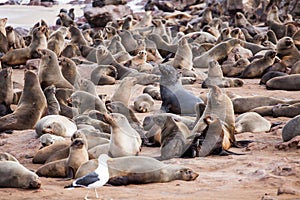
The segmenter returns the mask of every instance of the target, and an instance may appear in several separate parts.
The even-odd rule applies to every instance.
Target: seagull
[[[99,197],[96,188],[98,188],[102,186],[108,182],[109,178],[109,173],[108,168],[107,161],[111,159],[107,154],[101,154],[98,159],[98,166],[96,170],[88,174],[73,181],[72,184],[69,185],[64,187],[65,188],[69,188],[71,189],[77,187],[84,187],[90,189],[92,189],[94,188],[97,200]],[[89,199],[87,198],[90,190],[88,190],[88,191],[84,199],[87,200]]]

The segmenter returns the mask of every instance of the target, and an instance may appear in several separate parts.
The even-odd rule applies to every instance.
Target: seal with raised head
[[[30,71],[26,71],[25,73],[24,88],[22,93],[16,110],[12,113],[0,118],[0,131],[11,130],[19,130],[30,129],[34,128],[36,124],[42,115],[45,111],[47,104],[47,102],[43,92],[39,84],[38,77],[34,72]]]
[[[0,111],[0,116],[3,116],[12,112],[10,105],[12,104],[13,100],[13,89],[12,72],[12,68],[5,68],[7,69],[2,69],[0,72],[0,89],[1,87],[0,94],[0,106],[1,104]]]
[[[0,161],[0,187],[3,188],[3,187],[10,188],[8,187],[15,188],[32,189],[36,189],[40,188],[41,184],[41,180],[39,178],[37,174],[24,167],[24,166],[17,162],[13,161]]]
[[[136,82],[136,79],[132,77],[124,77],[126,78],[122,79],[118,87],[111,98],[112,103],[113,102],[118,101],[123,103],[127,106],[129,105],[129,101],[131,96],[132,90]]]
[[[160,83],[160,92],[162,100],[161,110],[177,114],[195,114],[195,104],[200,102],[204,102],[199,98],[194,95],[189,91],[183,88],[180,78],[181,75],[177,72],[175,68],[169,65],[159,65],[159,68],[161,72]]]
[[[47,100],[47,115],[59,115],[60,111],[61,111],[59,103],[55,95],[56,93],[56,87],[54,85],[50,85],[44,89],[44,93]]]
[[[51,50],[59,57],[65,45],[65,38],[67,35],[68,31],[66,27],[62,26],[61,27],[50,35],[48,40],[47,47],[47,48]]]
[[[41,59],[38,75],[39,75],[39,81],[43,89],[53,84],[57,88],[67,88],[72,89],[74,88],[63,76],[61,71],[59,67],[58,60],[56,54],[52,51],[48,49],[42,49],[38,51],[42,54]]]
[[[104,120],[111,125],[111,135],[110,142],[109,155],[113,157],[118,157],[134,155],[138,155],[141,149],[142,140],[138,132],[131,127],[127,119],[124,115],[117,113],[113,113],[109,114],[104,114]]]

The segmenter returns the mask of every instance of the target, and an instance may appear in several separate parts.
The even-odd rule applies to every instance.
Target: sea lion
[[[255,112],[247,112],[240,115],[236,118],[235,125],[235,129],[236,133],[251,132],[253,133],[258,132],[265,132],[269,131],[271,127],[271,123],[267,120]]]
[[[77,171],[81,164],[82,164],[88,161],[89,159],[88,155],[87,148],[85,145],[85,143],[82,138],[76,138],[72,143],[70,147],[69,154],[69,155],[66,162],[66,169],[67,177],[70,178],[74,178]]]
[[[80,51],[78,47],[79,46],[77,46],[73,44],[68,44],[62,51],[60,55],[64,57],[70,58],[75,57],[80,55]]]
[[[60,109],[60,113],[58,114],[65,116],[69,118],[73,118],[74,116],[78,115],[78,111],[77,108],[72,108],[72,106],[69,101],[70,96],[74,93],[74,91],[73,89],[61,88],[56,88],[56,93],[55,95],[59,103]]]
[[[121,42],[124,47],[125,47],[126,51],[132,55],[136,55],[138,51],[138,46],[137,42],[133,37],[130,31],[128,30],[118,30],[117,32],[118,34],[121,38]]]
[[[264,71],[269,67],[275,62],[276,51],[272,50],[270,50],[265,53],[264,57],[253,61],[245,68],[240,77],[245,78],[252,78],[261,77]]]
[[[125,156],[127,157],[114,158],[110,161],[108,161],[109,172],[110,176],[109,184],[116,185],[141,184],[153,183],[164,182],[169,182],[175,180],[193,181],[198,177],[198,173],[195,172],[191,169],[186,167],[175,165],[165,164],[153,158],[144,156]],[[91,160],[79,168],[76,177],[80,177],[96,169],[98,165],[96,158],[95,160]]]
[[[107,110],[105,106],[103,101],[97,96],[96,96],[84,91],[76,91],[70,96],[70,100],[72,104],[73,107],[78,109],[78,113],[81,114],[87,113],[92,110],[97,110],[102,113],[107,113]]]
[[[38,120],[40,119],[46,108],[47,104],[46,98],[39,84],[38,77],[34,72],[30,71],[25,72],[24,88],[22,93],[16,110],[12,113],[0,118],[0,131],[11,130],[19,130],[30,129],[34,128]]]
[[[149,94],[153,99],[157,100],[161,100],[161,98],[159,88],[155,87],[156,86],[148,85],[150,86],[146,86],[143,90],[143,93]]]
[[[90,159],[94,159],[98,158],[101,154],[108,154],[109,152],[110,146],[110,142],[107,143],[101,144],[99,144],[97,145],[88,150],[89,157]]]
[[[44,89],[44,93],[47,100],[47,115],[59,115],[60,111],[61,111],[59,103],[55,96],[56,92],[56,87],[54,85],[50,85]]]
[[[67,117],[59,115],[49,115],[40,119],[37,123],[35,129],[36,133],[39,137],[44,134],[47,133],[48,133],[59,136],[66,137],[71,137],[73,133],[77,130],[76,124],[67,118]]]
[[[161,73],[160,82],[160,92],[162,100],[161,110],[167,112],[169,112],[177,114],[195,114],[195,110],[194,108],[196,103],[203,102],[199,97],[197,97],[187,90],[183,88],[183,87],[180,80],[180,74],[178,73],[177,72],[175,68],[169,65],[164,65],[160,64],[159,69]]]
[[[113,102],[118,101],[123,103],[127,106],[129,105],[129,101],[131,96],[132,90],[136,82],[136,79],[131,77],[124,77],[126,78],[122,79],[118,87],[111,98],[112,103]]]
[[[110,141],[109,155],[112,157],[119,157],[133,155],[138,155],[141,149],[141,147],[142,141],[140,136],[137,131],[134,130],[130,125],[126,117],[123,115],[119,113],[112,113],[110,114],[104,114],[104,120],[111,125],[111,136]]]
[[[48,146],[56,142],[57,141],[62,141],[66,139],[64,137],[51,134],[47,134],[49,133],[45,134],[44,133],[41,137],[40,135],[40,142],[44,148],[45,147]]]
[[[15,188],[32,189],[36,189],[40,188],[41,184],[41,182],[37,174],[29,170],[19,163],[18,162],[10,161],[0,161],[0,186],[1,188],[5,187],[9,188],[10,187]]]
[[[156,115],[153,119],[154,122],[162,129],[161,136],[161,155],[159,159],[166,160],[166,159],[170,159],[176,157],[181,157],[185,150],[184,147],[185,149],[186,138],[189,136],[190,132],[188,128],[182,121],[178,120],[178,118],[174,118],[170,115]]]
[[[266,82],[266,88],[270,90],[288,90],[292,91],[297,90],[295,91],[300,90],[300,74],[291,74],[293,75],[283,76],[273,78]]]
[[[226,150],[230,148],[231,144],[235,142],[234,130],[235,128],[235,120],[234,111],[231,99],[217,86],[212,86],[209,92],[207,105],[201,117],[195,125],[191,133],[195,135],[195,134],[200,133],[203,131],[206,126],[206,125],[205,121],[203,121],[206,116],[214,114],[215,115],[224,123],[224,127],[226,127],[227,131],[224,131],[224,135],[222,143],[222,147]]]
[[[87,141],[87,144],[88,150],[93,148],[94,147],[98,145],[107,144],[109,144],[110,140],[109,141],[110,135],[108,134],[95,129],[94,130],[85,128],[83,128],[78,130],[72,135],[76,134],[80,134],[84,135]]]
[[[297,116],[288,121],[286,125],[283,127],[282,132],[282,136],[283,142],[286,142],[290,140],[296,136],[299,136],[300,134],[300,130],[298,125],[300,120],[300,116]]]
[[[154,68],[153,67],[151,64],[147,63],[147,51],[145,50],[140,50],[137,55],[133,57],[129,60],[127,60],[124,64],[124,66],[126,66],[130,68],[135,69],[140,72],[152,72],[150,71]]]
[[[19,162],[14,156],[9,153],[0,153],[0,162],[3,161],[13,161],[19,163]]]
[[[300,60],[296,62],[291,68],[291,70],[289,74],[300,74]]]
[[[41,60],[38,73],[39,77],[39,81],[41,85],[42,88],[44,89],[50,85],[54,84],[56,88],[67,88],[72,89],[74,88],[63,76],[59,67],[58,60],[56,54],[52,51],[48,49],[42,49],[38,51],[41,53]]]
[[[0,116],[3,116],[12,112],[10,105],[12,104],[13,100],[13,89],[12,72],[12,68],[5,68],[7,69],[2,69],[0,72],[0,89],[1,87],[0,94],[0,105],[3,105],[0,110]]]
[[[117,71],[115,67],[111,65],[101,65],[97,67],[91,72],[91,81],[96,85],[111,85],[116,83],[117,75]]]
[[[146,112],[150,112],[152,109],[154,105],[154,101],[150,95],[145,93],[146,94],[139,95],[136,99],[135,97],[134,103],[134,107],[136,111],[144,113]]]
[[[193,66],[196,68],[208,68],[209,64],[209,63],[211,60],[215,60],[217,61],[222,59],[226,57],[233,48],[241,44],[242,42],[238,39],[234,38],[227,41],[222,42],[216,45],[212,48],[203,54],[193,59]]]
[[[66,178],[67,176],[66,167],[66,163],[67,159],[65,158],[66,159],[62,159],[50,162],[41,166],[36,170],[36,174],[41,177],[45,177],[62,178]]]
[[[51,50],[59,57],[65,45],[65,38],[67,35],[68,31],[66,27],[62,26],[61,27],[50,35],[49,38],[47,45],[47,48]]]
[[[46,30],[47,32],[47,27],[43,26],[39,27],[38,27],[33,30],[32,41],[28,47],[18,49],[14,49],[8,52],[2,57],[1,58],[1,62],[3,66],[7,66],[8,65],[12,66],[21,65],[25,65],[27,60],[30,59],[39,57],[37,54],[38,49],[45,49],[47,46],[47,40],[45,34]]]
[[[160,55],[164,58],[165,58],[169,55],[174,55],[176,52],[178,48],[178,44],[170,44],[163,40],[161,36],[157,34],[153,33],[151,34],[150,34],[146,37],[151,41],[153,41]]]

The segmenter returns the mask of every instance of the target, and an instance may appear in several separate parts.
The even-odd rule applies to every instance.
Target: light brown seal
[[[14,97],[13,90],[12,72],[12,68],[5,68],[7,69],[2,69],[0,72],[0,89],[1,87],[0,94],[0,105],[2,105],[4,106],[0,108],[0,116],[3,116],[12,112],[10,106],[13,102],[13,95]]]
[[[270,90],[289,90],[294,91],[300,90],[300,74],[291,74],[293,75],[283,76],[273,78],[266,82],[266,88]]]
[[[24,167],[24,166],[17,162],[13,161],[0,161],[0,187],[13,188],[33,189],[37,189],[41,187],[41,181],[36,173],[35,173]]]
[[[192,51],[186,38],[181,38],[181,39],[178,44],[179,44],[177,50],[175,54],[174,59],[172,62],[172,64],[175,68],[191,70],[193,69],[193,56]]]
[[[124,77],[126,78],[122,79],[118,87],[111,98],[111,101],[118,101],[123,103],[127,106],[129,105],[129,101],[131,96],[132,90],[136,82],[136,79],[131,77]]]
[[[7,40],[8,42],[9,48],[16,49],[20,48],[24,48],[26,47],[25,42],[22,36],[16,31],[14,29],[12,26],[7,26],[6,28],[5,26],[7,36]]]
[[[134,103],[134,107],[136,111],[143,113],[150,112],[152,109],[154,105],[154,101],[150,95],[146,93],[141,95],[139,95],[136,99],[135,97]]]
[[[12,113],[0,118],[0,131],[11,130],[19,130],[30,129],[34,128],[37,122],[45,111],[47,104],[47,102],[43,92],[39,84],[38,77],[34,72],[30,71],[26,71],[25,74],[24,88],[22,93],[16,110]]]
[[[59,115],[60,111],[61,111],[59,103],[55,95],[56,93],[56,87],[54,85],[50,85],[44,89],[44,93],[47,100],[47,115]]]
[[[47,48],[51,50],[59,57],[65,45],[65,38],[67,35],[68,31],[66,27],[61,26],[61,27],[50,35],[48,40],[47,47]]]
[[[124,115],[117,113],[113,113],[109,114],[105,114],[104,116],[104,120],[111,125],[111,135],[110,142],[109,155],[112,157],[118,157],[134,155],[138,155],[141,149],[142,140],[138,132],[133,129],[130,125],[127,119]]]
[[[271,123],[267,120],[255,112],[247,112],[240,115],[236,118],[235,125],[235,129],[236,133],[251,132],[253,133],[258,132],[265,132],[269,131],[271,127]]]
[[[56,88],[67,88],[72,89],[74,88],[63,76],[61,71],[59,67],[58,60],[56,54],[52,51],[48,49],[43,49],[38,51],[42,54],[41,59],[38,75],[39,75],[39,81],[43,89],[51,85],[55,85]]]
[[[191,169],[183,166],[166,164],[155,159],[150,157],[140,156],[125,156],[127,157],[114,158],[108,162],[109,171],[110,177],[109,184],[116,185],[140,184],[169,182],[174,180],[178,180],[191,181],[195,180],[199,175]],[[91,160],[87,163],[82,165],[78,170],[76,177],[80,177],[96,169],[98,165],[96,158],[95,160]]]

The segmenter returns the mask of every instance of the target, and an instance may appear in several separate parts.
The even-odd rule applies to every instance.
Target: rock
[[[88,22],[92,27],[105,27],[106,23],[115,19],[119,19],[123,17],[124,16],[131,15],[132,13],[132,11],[129,6],[123,5],[109,5],[99,8],[101,7],[93,7],[90,5],[89,5],[84,8],[84,15]]]

